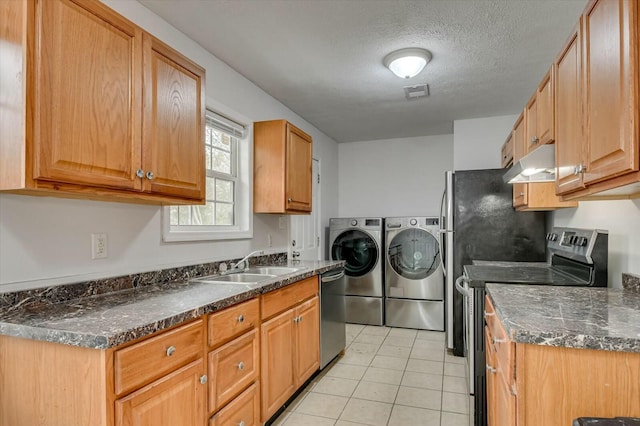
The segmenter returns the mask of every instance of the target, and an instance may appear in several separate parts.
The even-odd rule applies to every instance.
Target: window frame
[[[244,137],[237,137],[235,153],[232,149],[231,168],[236,167],[234,181],[234,225],[170,225],[170,206],[162,207],[162,240],[166,242],[249,239],[253,237],[253,136],[252,121],[232,110],[208,99],[207,104],[207,114],[212,113],[228,120],[237,125],[244,126]],[[206,176],[230,181],[229,175],[211,170],[206,170]],[[205,142],[203,138],[202,150],[205,150]]]

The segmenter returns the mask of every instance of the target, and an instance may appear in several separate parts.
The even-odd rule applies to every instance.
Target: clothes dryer
[[[385,324],[391,326],[444,331],[444,278],[440,252],[440,235],[439,218],[427,217],[395,217],[385,219]]]
[[[346,288],[345,295],[346,313],[346,323],[352,323],[379,325],[383,325],[384,321],[383,296],[383,279],[382,244],[383,218],[331,218],[329,235],[330,255],[332,260],[345,260]]]

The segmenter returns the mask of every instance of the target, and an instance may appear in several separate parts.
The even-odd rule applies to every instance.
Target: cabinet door
[[[310,212],[312,204],[312,187],[311,183],[312,173],[312,143],[303,132],[299,131],[296,127],[288,123],[287,125],[286,172],[286,183],[285,187],[286,209],[289,210]]]
[[[514,163],[521,159],[526,153],[525,136],[525,130],[524,111],[515,122],[513,132],[513,161]]]
[[[537,93],[534,93],[525,108],[525,150],[524,154],[526,155],[535,149],[539,144],[540,138],[537,132]]]
[[[145,189],[154,193],[170,195],[204,201],[205,175],[204,150],[204,87],[204,70],[158,40],[145,34],[144,41],[144,54],[145,72],[144,76],[145,94],[145,113],[143,125],[143,149],[142,153]]]
[[[512,426],[516,425],[516,401],[515,397],[511,392],[509,387],[501,374],[493,374],[494,405],[494,413],[493,411],[494,419],[493,426]]]
[[[513,186],[513,206],[517,208],[518,207],[523,206],[528,204],[528,183],[514,183]]]
[[[586,169],[584,180],[586,184],[633,171],[638,170],[639,154],[637,137],[637,72],[637,2],[629,0],[594,1],[583,15],[583,62],[585,103]]]
[[[160,426],[199,426],[205,423],[205,413],[204,406],[206,385],[201,383],[201,378],[204,373],[204,361],[200,359],[188,365],[115,402],[116,426],[145,426],[149,425]]]
[[[140,189],[142,183],[135,173],[140,164],[141,142],[142,86],[141,82],[142,54],[142,30],[98,2],[78,0],[50,0],[36,2],[36,34],[34,84],[32,91],[35,112],[34,117],[33,178],[40,180],[131,189]]]
[[[296,390],[293,365],[294,346],[294,338],[293,334],[294,322],[293,310],[288,310],[268,321],[263,323],[261,329],[261,367],[262,421],[268,420],[293,393]]]
[[[555,62],[555,86],[556,94],[555,98],[556,132],[555,152],[556,156],[556,193],[563,194],[584,187],[581,173],[576,173],[576,168],[582,162],[583,154],[582,149],[584,142],[582,130],[582,107],[581,52],[581,19],[572,33],[567,44]]]
[[[319,337],[320,333],[319,326],[319,307],[318,298],[317,296],[299,306],[295,311],[295,346],[296,353],[294,357],[295,363],[296,387],[300,386],[319,368],[320,362]]]
[[[554,104],[554,79],[553,68],[551,68],[544,77],[538,88],[536,100],[537,109],[536,118],[537,131],[536,134],[539,139],[538,145],[552,143],[555,139]]]
[[[496,420],[495,416],[496,408],[495,382],[497,369],[496,368],[496,354],[491,341],[489,329],[485,325],[485,343],[486,365],[486,388],[487,410],[486,408],[487,416],[487,426],[496,426]]]

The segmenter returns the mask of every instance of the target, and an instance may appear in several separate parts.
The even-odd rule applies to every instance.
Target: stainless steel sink
[[[301,270],[305,268],[288,267],[272,266],[261,266],[257,267],[253,267],[245,269],[244,273],[258,274],[262,274],[275,275],[275,276],[288,274],[296,272]]]
[[[197,278],[191,281],[205,282],[212,283],[239,283],[252,284],[271,279],[276,277],[276,275],[268,274],[244,273],[237,273],[225,275],[209,276],[207,277]]]

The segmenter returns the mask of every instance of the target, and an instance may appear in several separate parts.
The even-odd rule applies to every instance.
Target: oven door
[[[474,364],[475,360],[474,353],[474,338],[475,334],[474,313],[474,300],[473,289],[469,288],[467,280],[465,276],[461,276],[456,279],[455,284],[456,290],[464,296],[464,308],[463,312],[464,322],[464,349],[468,373],[469,394],[474,395]]]

